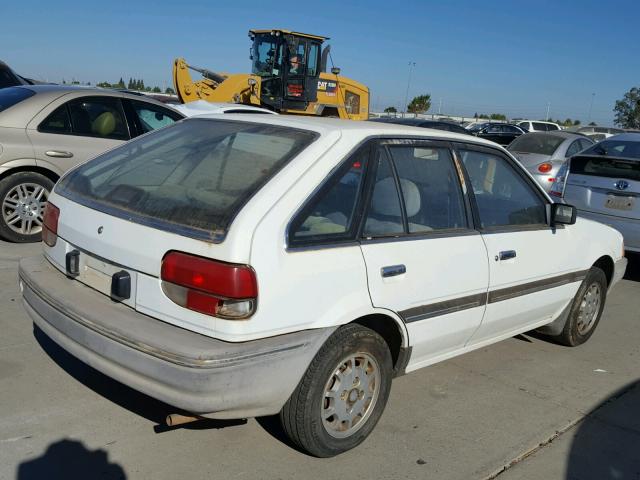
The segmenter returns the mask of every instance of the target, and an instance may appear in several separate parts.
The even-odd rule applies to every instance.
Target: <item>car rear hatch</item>
[[[251,236],[246,234],[250,220],[239,227],[242,232],[225,241],[231,224],[251,197],[276,173],[315,138],[315,133],[265,124],[209,119],[192,119],[141,137],[78,167],[60,181],[49,200],[59,210],[55,226],[47,224],[49,213],[45,215],[45,244],[48,231],[56,229],[55,244],[45,248],[45,253],[55,266],[69,277],[141,312],[194,331],[208,335],[216,334],[216,318],[183,306],[171,298],[160,279],[163,262],[173,252],[184,252],[191,258],[202,258],[224,265],[242,265],[249,262]]]
[[[640,219],[640,165],[640,161],[636,159],[622,158],[607,156],[598,156],[580,155],[574,157],[570,160],[569,173],[566,180],[564,195],[566,201],[583,211],[625,218]]]

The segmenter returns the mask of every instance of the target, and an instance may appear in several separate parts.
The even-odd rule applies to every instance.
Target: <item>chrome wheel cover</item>
[[[22,183],[14,187],[7,193],[2,201],[2,217],[4,222],[10,229],[19,234],[24,235],[31,235],[39,233],[42,231],[44,209],[49,195],[49,191],[41,185],[34,183]]]
[[[600,284],[594,282],[586,290],[581,301],[577,321],[577,330],[580,335],[584,335],[590,331],[593,327],[597,318],[600,309],[602,294]]]
[[[357,432],[366,422],[373,411],[378,399],[381,384],[380,373],[380,368],[377,361],[369,353],[360,352],[352,354],[340,361],[325,385],[321,408],[321,416],[323,425],[328,434],[336,438],[346,438]]]

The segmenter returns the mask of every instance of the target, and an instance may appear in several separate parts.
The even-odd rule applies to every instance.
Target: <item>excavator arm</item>
[[[198,100],[205,100],[211,102],[218,102],[251,104],[259,106],[260,78],[249,74],[220,74],[207,69],[189,66],[183,58],[176,58],[173,64],[173,80],[175,91],[182,103],[187,103]],[[190,69],[199,73],[204,77],[197,81],[192,80]]]

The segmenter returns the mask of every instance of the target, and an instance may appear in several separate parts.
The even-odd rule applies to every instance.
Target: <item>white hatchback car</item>
[[[575,217],[575,208],[554,203],[509,153],[494,143],[453,133],[388,124],[245,114],[191,118],[123,145],[71,171],[54,188],[45,214],[44,255],[21,260],[19,276],[26,308],[38,328],[72,354],[103,373],[196,417],[227,419],[279,414],[285,431],[296,444],[315,456],[331,456],[357,446],[372,431],[386,404],[393,377],[539,327],[568,345],[579,345],[591,336],[601,316],[608,290],[622,277],[626,265],[620,233],[604,225]]]

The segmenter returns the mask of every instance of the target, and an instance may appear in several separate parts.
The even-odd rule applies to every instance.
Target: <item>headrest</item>
[[[398,208],[397,193],[395,182],[391,176],[377,182],[375,186],[372,206],[373,212],[380,215],[395,216],[399,216],[400,212]],[[421,199],[419,190],[415,183],[405,179],[400,179],[400,183],[403,195],[408,218],[415,215],[420,211],[421,203]]]
[[[92,132],[101,136],[107,136],[111,135],[114,131],[116,126],[116,121],[115,117],[112,113],[107,111],[99,115],[92,123]]]

